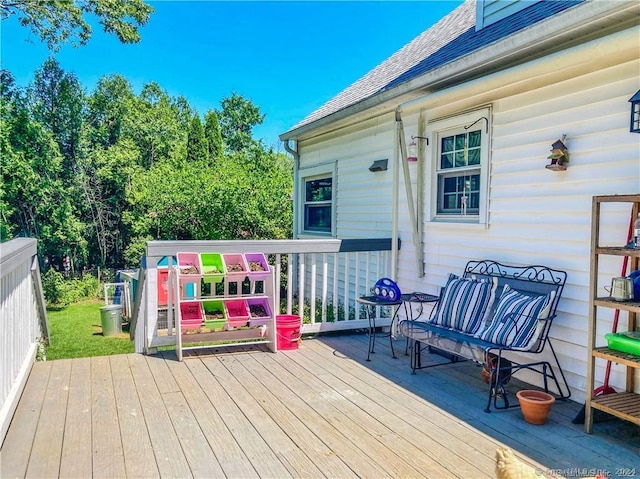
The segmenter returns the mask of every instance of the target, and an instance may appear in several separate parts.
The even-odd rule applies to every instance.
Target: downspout
[[[407,203],[409,211],[409,219],[412,229],[412,234],[417,273],[419,278],[424,277],[422,253],[422,245],[412,190],[407,154],[406,143],[403,122],[401,116],[401,107],[399,106],[395,112],[397,145],[395,157],[399,149],[400,157],[400,161],[402,162]],[[397,241],[397,227],[398,205],[396,200],[394,212],[395,218],[394,232],[395,234],[394,241]],[[396,174],[394,177],[394,188],[396,191],[394,198],[397,198],[398,182],[398,178]],[[420,181],[419,177],[416,181]]]
[[[290,139],[283,140],[284,147],[287,152],[292,155],[294,162],[293,172],[294,178],[294,190],[292,195],[293,221],[293,239],[297,239],[299,231],[298,229],[299,225],[297,205],[299,201],[297,192],[300,190],[296,188],[299,168],[300,158],[298,150],[298,141],[294,139],[294,148],[290,147],[289,143]],[[287,314],[291,314],[291,306],[293,303],[293,289],[292,285],[298,284],[298,255],[293,255],[289,271],[292,273],[288,274],[287,283],[287,296],[286,300],[287,308]],[[280,298],[279,289],[277,289],[278,304]]]
[[[398,140],[399,136],[397,132],[394,136],[393,157],[392,199],[392,227],[391,272],[391,277],[395,282],[397,279],[398,242],[398,221],[399,189],[399,145]],[[396,122],[399,114],[396,110]]]
[[[296,180],[298,176],[299,164],[300,160],[300,156],[298,152],[298,142],[294,139],[294,146],[292,149],[288,142],[292,140],[288,140],[283,140],[283,144],[286,151],[291,154],[294,160],[293,174],[294,178],[294,185],[297,184]],[[298,219],[297,208],[298,196],[296,191],[294,188],[292,200],[293,216],[293,239],[296,239],[298,234]]]

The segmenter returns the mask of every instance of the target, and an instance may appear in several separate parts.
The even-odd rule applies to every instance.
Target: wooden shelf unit
[[[585,433],[591,433],[593,426],[593,410],[597,409],[640,426],[640,394],[634,392],[634,378],[635,370],[640,368],[640,356],[612,350],[607,347],[596,347],[596,336],[599,308],[617,309],[628,313],[628,330],[635,330],[637,326],[637,316],[640,312],[640,301],[615,301],[608,297],[598,296],[599,256],[616,256],[629,258],[629,272],[638,269],[640,264],[640,249],[624,248],[625,245],[609,247],[600,246],[600,232],[601,204],[606,203],[627,203],[632,205],[631,212],[633,218],[637,218],[640,207],[640,194],[637,195],[616,195],[594,196],[592,206],[590,285],[590,300],[588,333],[587,396],[585,406]],[[605,360],[626,366],[626,386],[623,392],[594,396],[595,380],[595,359]]]

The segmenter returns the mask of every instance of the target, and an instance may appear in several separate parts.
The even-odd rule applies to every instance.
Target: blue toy
[[[373,290],[376,296],[380,299],[390,301],[395,301],[400,299],[401,293],[400,289],[394,281],[388,278],[380,278],[376,283]]]

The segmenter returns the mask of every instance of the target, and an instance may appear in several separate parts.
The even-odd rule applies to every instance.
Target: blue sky
[[[67,44],[55,55],[64,70],[74,72],[87,92],[91,92],[100,76],[118,73],[128,78],[137,93],[146,82],[155,81],[172,96],[182,95],[202,114],[211,109],[219,109],[221,100],[235,92],[253,101],[266,116],[264,124],[254,129],[254,135],[269,145],[276,145],[278,136],[366,73],[455,8],[461,1],[337,1],[329,2],[307,1],[242,2],[238,1],[150,1],[155,11],[147,25],[141,29],[142,40],[139,44],[122,45],[115,36],[104,34],[97,24],[88,45],[75,48]],[[21,87],[33,80],[34,73],[51,53],[13,17],[1,24],[1,67],[9,70]]]

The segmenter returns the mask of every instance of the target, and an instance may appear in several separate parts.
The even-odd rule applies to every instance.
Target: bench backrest
[[[549,318],[546,322],[537,342],[531,347],[530,352],[538,352],[542,350],[554,317],[556,313],[556,309],[566,282],[567,274],[566,272],[539,265],[523,266],[506,265],[490,260],[483,260],[479,261],[469,261],[465,268],[463,276],[469,278],[484,279],[497,278],[498,283],[494,305],[497,304],[505,284],[509,283],[509,287],[531,296],[542,295],[555,291],[555,296],[550,309]]]

